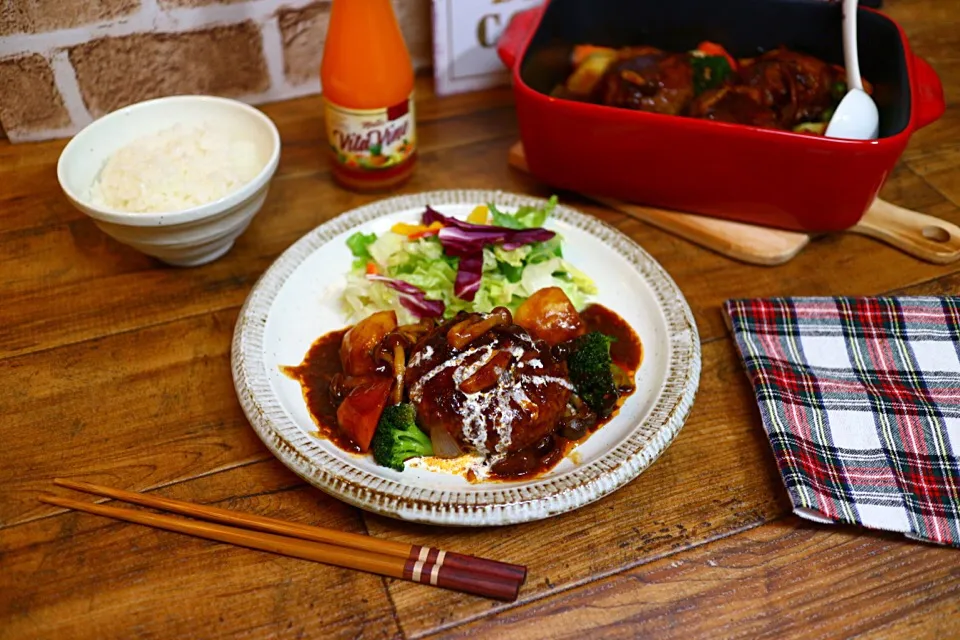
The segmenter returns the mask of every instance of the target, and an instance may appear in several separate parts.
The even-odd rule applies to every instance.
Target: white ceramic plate
[[[424,523],[465,526],[503,525],[540,519],[575,509],[607,495],[636,477],[664,451],[685,422],[697,389],[701,365],[699,340],[692,314],[680,290],[657,262],[633,241],[606,223],[559,205],[546,226],[563,235],[565,257],[595,279],[599,292],[594,300],[614,310],[630,323],[641,339],[645,356],[637,375],[637,388],[614,418],[578,447],[580,463],[566,459],[544,476],[532,480],[473,484],[454,474],[407,468],[403,473],[377,466],[369,456],[350,455],[319,436],[303,399],[299,383],[280,372],[283,365],[298,365],[316,338],[347,325],[339,300],[352,257],[344,241],[355,231],[384,232],[398,221],[416,222],[427,203],[453,216],[464,217],[478,204],[492,202],[509,210],[523,204],[543,205],[543,200],[493,191],[439,191],[387,199],[345,213],[313,230],[284,252],[254,286],[237,320],[232,353],[234,383],[245,413],[261,439],[280,460],[309,483],[346,502],[383,515]]]

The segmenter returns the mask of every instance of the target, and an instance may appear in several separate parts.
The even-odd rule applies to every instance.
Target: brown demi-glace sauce
[[[331,379],[342,370],[339,353],[340,344],[349,327],[323,335],[314,342],[300,365],[293,367],[282,367],[283,373],[299,382],[309,411],[318,428],[319,434],[345,451],[358,453],[359,449],[351,440],[343,435],[337,424],[336,409],[329,392]],[[584,438],[574,442],[555,433],[548,441],[511,454],[492,468],[490,478],[497,480],[515,480],[537,476],[550,470],[566,456],[577,442],[582,442],[614,416],[597,422]],[[589,330],[602,332],[616,339],[611,346],[611,359],[633,380],[642,360],[642,346],[639,338],[630,326],[616,313],[599,304],[592,304],[579,314]],[[620,398],[621,405],[627,396]]]
[[[587,306],[580,314],[589,331],[599,331],[615,339],[611,346],[611,360],[633,377],[641,364],[643,355],[641,342],[638,336],[622,317],[604,306],[597,304]]]
[[[331,441],[338,447],[348,452],[359,453],[360,448],[342,433],[337,422],[337,410],[332,401],[330,391],[331,378],[343,371],[339,353],[342,338],[350,328],[348,327],[324,335],[314,342],[300,365],[293,367],[289,366],[281,368],[282,372],[300,383],[304,399],[321,436]]]

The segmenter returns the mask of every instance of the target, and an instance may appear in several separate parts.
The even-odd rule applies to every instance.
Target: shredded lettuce
[[[482,276],[473,300],[464,300],[453,293],[460,259],[446,254],[440,240],[435,236],[410,240],[406,236],[388,231],[379,235],[356,233],[346,241],[356,259],[348,276],[342,302],[351,323],[380,310],[394,310],[401,324],[417,320],[402,302],[399,292],[382,279],[367,277],[370,262],[378,275],[408,283],[423,291],[427,300],[443,302],[445,319],[464,311],[488,312],[499,305],[514,310],[528,297],[541,288],[556,286],[562,288],[577,309],[584,307],[588,297],[596,293],[596,287],[589,277],[563,258],[562,237],[558,234],[546,241],[527,244],[507,250],[501,245],[486,245],[482,251]],[[492,225],[518,229],[540,229],[556,206],[555,196],[542,208],[522,207],[513,212],[503,211],[489,204]]]
[[[487,204],[490,212],[493,225],[514,229],[535,228],[541,227],[557,205],[557,196],[552,196],[546,206],[539,208],[525,205],[520,207],[512,214],[501,212],[494,204]]]
[[[379,265],[389,265],[394,262],[403,261],[407,242],[404,236],[391,232],[387,232],[376,238],[374,242],[370,243],[367,248],[372,260]]]

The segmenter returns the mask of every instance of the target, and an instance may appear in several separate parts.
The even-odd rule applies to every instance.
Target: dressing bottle
[[[355,191],[382,191],[397,187],[412,175],[416,162],[416,132],[413,95],[414,77],[411,59],[390,0],[333,0],[320,73],[324,100],[327,139],[333,162],[333,175],[339,184]]]

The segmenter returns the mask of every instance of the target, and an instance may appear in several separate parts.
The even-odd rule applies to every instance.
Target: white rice
[[[191,127],[179,125],[139,138],[118,150],[108,159],[90,191],[90,199],[97,206],[128,212],[170,212],[183,210],[215,201],[235,191],[254,178],[265,164],[252,141],[236,139],[210,126]]]

